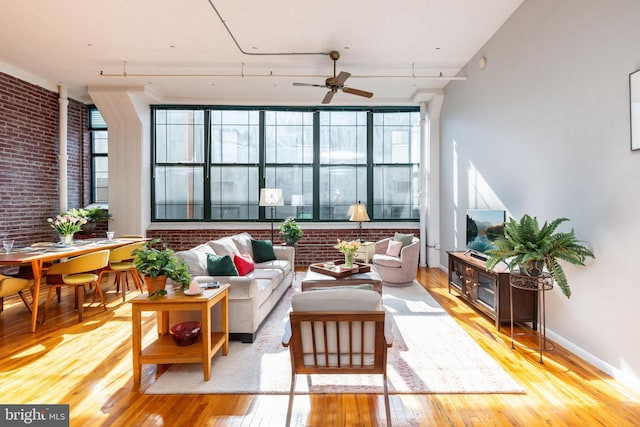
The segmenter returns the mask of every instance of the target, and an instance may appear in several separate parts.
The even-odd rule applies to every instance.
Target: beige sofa
[[[194,279],[200,283],[216,281],[230,284],[229,293],[229,327],[230,339],[245,342],[253,342],[260,327],[263,322],[283,295],[292,284],[294,275],[294,260],[295,252],[293,247],[287,246],[273,245],[276,260],[259,263],[255,263],[255,270],[244,276],[209,276],[207,268],[207,256],[212,253],[221,256],[228,255],[233,259],[234,255],[248,254],[253,258],[252,237],[247,233],[240,233],[235,235],[207,242],[186,251],[177,252],[176,255],[187,263],[190,273]]]

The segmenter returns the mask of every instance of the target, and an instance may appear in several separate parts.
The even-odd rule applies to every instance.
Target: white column
[[[419,208],[420,222],[420,266],[427,266],[427,244],[428,240],[427,225],[428,190],[429,181],[428,176],[429,169],[428,160],[428,124],[426,118],[427,106],[425,101],[421,101],[420,104],[420,186],[419,194],[420,202]]]
[[[427,135],[428,157],[425,163],[428,167],[426,178],[426,184],[428,193],[427,218],[427,249],[426,253],[427,259],[427,265],[434,268],[440,266],[440,193],[439,189],[440,163],[440,113],[443,105],[444,95],[436,94],[429,103],[427,111],[427,127],[428,131]]]
[[[60,213],[67,211],[68,207],[68,199],[67,195],[68,191],[67,174],[67,164],[68,160],[67,147],[68,110],[68,105],[67,90],[63,85],[59,85],[59,153],[58,157],[59,165],[59,209]]]

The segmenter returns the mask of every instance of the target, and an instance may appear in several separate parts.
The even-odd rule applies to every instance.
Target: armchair
[[[290,350],[292,375],[286,426],[290,425],[297,374],[379,374],[383,375],[384,394],[387,425],[391,425],[386,369],[387,359],[387,348],[392,346],[391,332],[385,321],[385,314],[381,304],[381,295],[374,291],[358,289],[338,288],[303,292],[294,294],[291,303],[293,308],[281,343]]]
[[[411,283],[416,277],[419,260],[419,238],[413,237],[412,242],[402,248],[397,256],[388,253],[389,242],[394,238],[386,238],[376,243],[375,252],[371,261],[375,270],[380,276],[384,283],[395,285]]]

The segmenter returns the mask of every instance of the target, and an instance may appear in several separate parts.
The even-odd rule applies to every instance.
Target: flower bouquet
[[[356,252],[357,252],[361,245],[359,241],[342,241],[338,239],[338,243],[333,248],[337,249],[345,255],[345,267],[349,268],[353,268],[353,259]]]
[[[54,229],[62,236],[65,244],[69,244],[74,234],[80,231],[82,227],[87,221],[85,218],[78,217],[71,215],[66,214],[62,215],[57,215],[55,219],[49,218],[47,220]]]

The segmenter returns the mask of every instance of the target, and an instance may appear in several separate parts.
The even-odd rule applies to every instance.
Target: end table
[[[211,360],[218,350],[222,348],[222,353],[225,357],[228,353],[229,340],[228,335],[228,292],[229,284],[221,284],[219,289],[213,289],[204,290],[201,295],[193,296],[185,296],[182,291],[169,290],[166,296],[151,300],[146,293],[129,301],[132,305],[133,374],[135,384],[140,384],[142,364],[190,363],[200,362],[203,367],[204,380],[209,381],[211,373]],[[201,315],[201,335],[196,343],[188,346],[179,346],[175,344],[169,333],[169,315],[171,311],[199,311]],[[157,317],[158,339],[146,347],[142,349],[142,311],[157,311]],[[221,331],[211,331],[211,308],[217,304],[221,304]]]
[[[375,248],[376,242],[362,242],[359,248],[355,254],[354,258],[368,264],[375,253]]]

